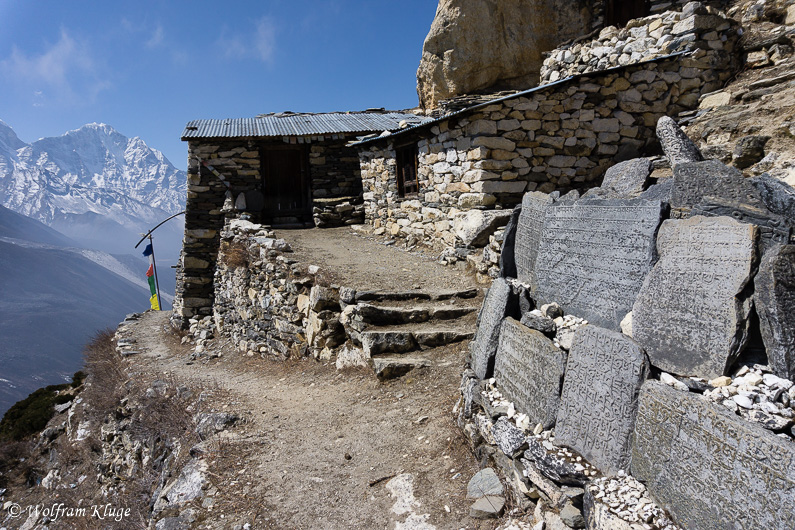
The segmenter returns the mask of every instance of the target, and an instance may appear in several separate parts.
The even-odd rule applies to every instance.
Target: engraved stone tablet
[[[633,198],[639,196],[644,190],[652,170],[652,164],[650,160],[645,157],[621,162],[609,168],[605,174],[603,182],[601,186],[607,193],[607,197],[618,198]]]
[[[565,367],[565,355],[563,351],[554,346],[553,342],[538,331],[527,328],[512,318],[505,318],[501,329],[494,374],[497,386],[505,398],[513,402],[517,410],[528,415],[531,424],[542,423],[545,429],[554,425],[560,398],[560,390]]]
[[[744,290],[751,278],[755,255],[756,227],[723,217],[710,218],[698,216],[685,220],[666,220],[660,229],[657,242],[659,260],[647,277],[633,307],[633,336],[647,352],[653,365],[667,372],[704,377],[710,379],[723,375],[736,358],[747,340],[751,298]]]
[[[795,190],[786,183],[764,172],[762,175],[750,179],[755,188],[759,191],[763,202],[770,211],[783,217],[789,225],[795,227]]]
[[[791,229],[782,217],[768,210],[739,203],[730,200],[707,197],[691,210],[692,215],[701,215],[711,217],[723,216],[730,217],[743,222],[757,225],[759,229],[759,253],[762,254],[774,246],[789,243]]]
[[[656,133],[664,153],[669,160],[672,168],[676,167],[682,163],[703,161],[704,159],[698,148],[679,127],[671,117],[663,116],[658,121],[656,129]]]
[[[795,443],[782,439],[758,426],[742,419],[697,394],[678,391],[656,381],[648,381],[641,390],[632,451],[632,474],[647,486],[650,494],[670,512],[677,523],[685,528],[702,529],[774,529],[795,528]]]
[[[530,285],[534,292],[536,288],[535,265],[546,210],[554,202],[551,196],[540,192],[531,192],[524,195],[522,202],[522,208],[519,218],[515,242],[515,257],[517,276],[519,280]]]
[[[620,470],[629,471],[631,452],[631,438],[637,411],[638,393],[648,374],[649,368],[645,353],[635,341],[620,333],[588,325],[577,330],[567,363],[561,403],[558,410],[555,434],[557,444],[568,446],[583,455],[592,464],[607,474],[615,474]]]
[[[653,265],[655,257],[655,236],[664,211],[663,203],[629,199],[590,199],[571,204],[554,204],[548,208],[536,262],[537,296],[539,303],[557,302],[566,312],[585,319],[594,324],[610,329],[619,330],[621,321],[630,310],[646,275]]]
[[[494,280],[485,298],[477,320],[475,337],[470,345],[471,359],[471,367],[480,379],[490,378],[493,374],[494,362],[502,320],[510,311],[510,303],[512,298],[510,285],[501,277]]]
[[[515,256],[515,249],[516,233],[518,225],[518,221],[522,207],[521,204],[515,207],[509,220],[504,232],[503,243],[499,259],[500,278],[516,278],[517,274]]]
[[[777,376],[791,380],[795,380],[795,245],[788,245],[775,248],[767,252],[761,262],[755,281],[755,289],[754,300],[760,320],[760,329],[767,353],[769,365]]]
[[[729,167],[717,160],[710,160],[702,162],[684,163],[677,166],[673,172],[674,183],[671,198],[671,207],[679,209],[690,209],[703,201],[705,197],[713,197],[760,208],[764,208],[759,192],[749,181],[745,179],[739,170]]]

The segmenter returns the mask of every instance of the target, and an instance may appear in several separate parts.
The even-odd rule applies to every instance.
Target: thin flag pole
[[[156,289],[156,293],[158,305],[158,310],[162,310],[162,303],[160,295],[159,285],[157,272],[155,254],[154,252],[153,239],[151,232],[148,237],[149,237],[150,244],[152,252],[152,262],[154,275],[155,279]]]

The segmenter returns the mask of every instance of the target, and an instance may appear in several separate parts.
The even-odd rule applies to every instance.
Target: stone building
[[[505,210],[519,203],[524,192],[583,191],[599,185],[607,168],[619,161],[654,154],[659,148],[654,131],[658,118],[695,109],[702,95],[720,89],[738,65],[735,49],[739,35],[734,21],[693,1],[683,12],[667,12],[644,19],[642,27],[604,28],[595,40],[576,44],[576,49],[553,50],[542,71],[546,84],[495,98],[469,98],[470,106],[450,111],[431,121],[358,143],[367,222],[380,233],[447,247],[478,247],[488,240],[477,228],[492,229],[508,221]]]
[[[286,226],[335,226],[363,222],[361,177],[357,151],[346,145],[363,134],[380,133],[419,124],[428,119],[414,114],[374,109],[362,112],[312,114],[287,112],[243,119],[197,120],[188,123],[180,138],[188,143],[188,184],[183,251],[178,268],[174,316],[175,324],[183,325],[190,316],[211,314],[213,290],[213,273],[219,246],[219,233],[226,217],[244,214],[254,222]]]

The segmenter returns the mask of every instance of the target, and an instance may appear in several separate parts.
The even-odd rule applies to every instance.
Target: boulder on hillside
[[[434,20],[424,43],[422,57],[417,74],[417,89],[421,107],[428,109],[435,108],[440,100],[483,90],[528,89],[537,83],[543,59],[542,52],[554,49],[558,44],[589,32],[592,15],[592,4],[583,0],[440,0]]]

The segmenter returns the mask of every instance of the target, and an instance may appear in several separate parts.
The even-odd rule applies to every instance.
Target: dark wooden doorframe
[[[312,214],[311,189],[311,182],[309,173],[308,150],[304,145],[288,145],[280,146],[266,145],[261,147],[262,188],[265,199],[265,207],[262,213],[263,218],[268,219],[283,217],[294,217],[305,218]]]
[[[650,4],[649,0],[605,0],[605,17],[604,26],[623,26],[630,20],[647,16],[650,12]]]

